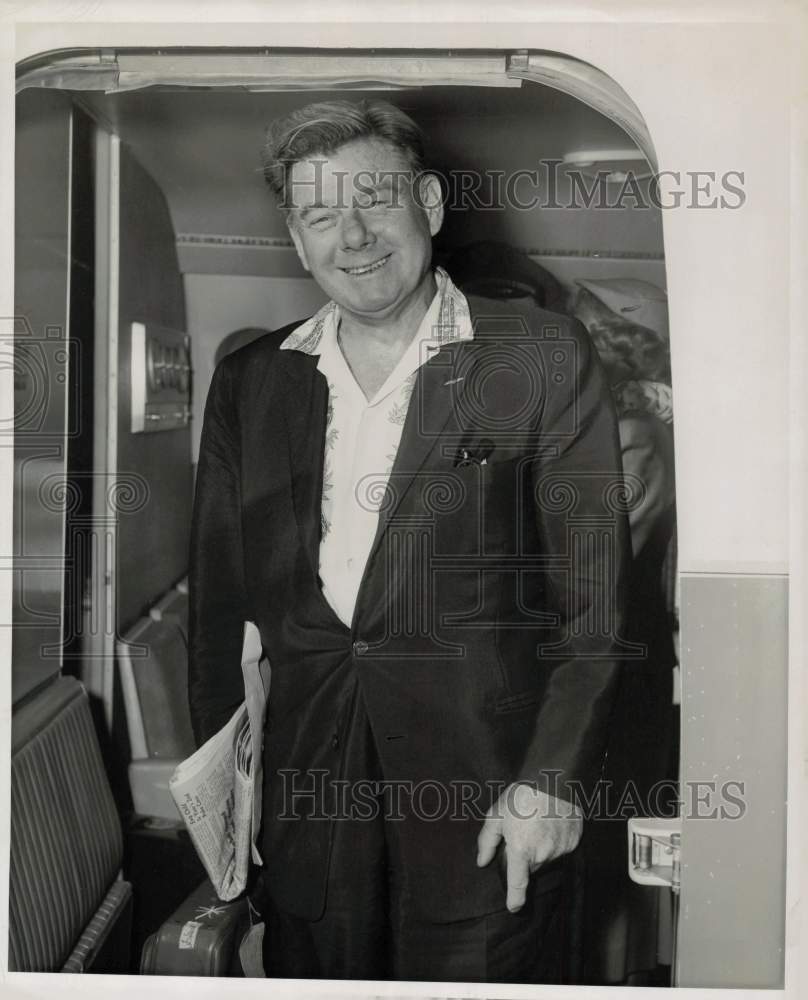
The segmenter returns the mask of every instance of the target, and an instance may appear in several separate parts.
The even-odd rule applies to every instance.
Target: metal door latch
[[[639,884],[670,887],[675,894],[679,893],[680,883],[681,819],[639,818],[628,819],[628,866],[630,879]]]

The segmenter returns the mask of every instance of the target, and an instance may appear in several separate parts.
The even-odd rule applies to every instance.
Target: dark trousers
[[[375,820],[335,819],[325,909],[320,919],[311,922],[280,910],[270,899],[264,900],[264,965],[267,977],[460,982],[552,983],[562,982],[566,957],[565,869],[558,869],[533,875],[526,905],[515,915],[506,911],[504,884],[501,910],[475,918],[447,923],[431,923],[421,916],[408,888],[406,867],[401,863],[397,840],[397,821],[385,820],[382,811]],[[359,695],[346,754],[346,775],[375,779],[381,776],[370,730]]]

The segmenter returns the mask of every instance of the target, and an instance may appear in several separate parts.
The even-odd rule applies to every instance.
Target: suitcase
[[[220,900],[208,879],[194,890],[167,921],[145,941],[141,957],[140,973],[146,975],[210,976],[243,976],[238,953],[240,943],[250,926],[249,912],[246,897],[227,903]]]

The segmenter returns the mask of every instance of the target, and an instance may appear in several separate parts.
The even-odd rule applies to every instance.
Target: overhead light
[[[635,148],[609,150],[601,149],[585,149],[565,154],[562,159],[563,165],[568,171],[577,170],[592,178],[602,176],[607,182],[622,183],[631,175],[637,179],[649,178],[653,172],[650,164],[642,152]]]

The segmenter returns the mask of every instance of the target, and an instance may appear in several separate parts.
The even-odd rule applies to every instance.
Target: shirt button
[[[368,648],[368,643],[363,640],[356,640],[353,644],[353,651],[355,655],[360,656],[367,652]]]
[[[347,560],[347,567],[352,570],[354,563],[354,558],[350,556]]]

